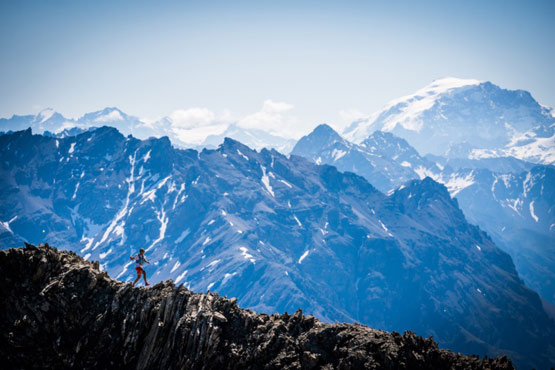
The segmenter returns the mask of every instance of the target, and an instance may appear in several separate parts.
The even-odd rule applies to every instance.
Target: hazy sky
[[[129,114],[151,119],[170,114],[177,109],[201,108],[215,117],[256,117],[264,112],[263,103],[284,108],[278,113],[292,116],[302,130],[324,121],[336,126],[344,125],[351,115],[372,113],[392,99],[409,94],[438,78],[448,76],[489,80],[505,88],[529,90],[543,105],[555,106],[555,1],[321,1],[63,1],[0,1],[1,69],[0,117],[32,113],[49,106],[71,118],[108,106],[117,106]]]

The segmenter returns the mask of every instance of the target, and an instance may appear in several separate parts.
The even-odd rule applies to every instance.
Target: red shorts
[[[137,266],[135,268],[137,272],[137,275],[142,275],[140,274],[144,272],[145,271],[141,268],[143,267]]]

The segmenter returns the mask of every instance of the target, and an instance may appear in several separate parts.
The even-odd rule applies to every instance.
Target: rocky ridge
[[[512,362],[505,357],[492,359],[456,354],[439,348],[433,339],[425,339],[410,332],[402,334],[376,330],[357,324],[325,324],[311,316],[304,316],[300,310],[294,314],[266,315],[239,308],[235,299],[222,298],[215,293],[194,293],[169,281],[158,283],[150,289],[134,288],[129,284],[113,280],[104,272],[100,271],[98,263],[86,261],[72,252],[63,252],[45,245],[35,246],[26,243],[26,247],[0,251],[0,344],[0,352],[5,368],[55,368],[198,369],[354,369],[407,369],[411,368],[430,369],[469,369],[473,368],[512,369]]]

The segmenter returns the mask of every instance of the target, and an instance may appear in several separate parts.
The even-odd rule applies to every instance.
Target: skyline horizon
[[[265,101],[282,103],[280,108],[298,119],[289,126],[307,126],[320,121],[342,128],[355,116],[369,116],[394,99],[411,93],[439,78],[450,76],[491,81],[507,89],[525,89],[546,106],[555,107],[555,77],[550,62],[555,56],[555,50],[545,46],[555,44],[555,25],[551,20],[555,10],[555,3],[547,1],[521,3],[516,1],[469,2],[449,4],[436,0],[417,2],[366,2],[349,0],[340,4],[329,1],[259,3],[247,0],[231,5],[218,0],[208,3],[166,1],[162,3],[147,1],[123,1],[115,3],[103,0],[90,4],[58,0],[47,3],[35,1],[0,4],[0,29],[6,37],[0,39],[3,58],[0,62],[0,79],[4,82],[0,94],[0,117],[37,111],[49,106],[69,117],[113,106],[149,122],[177,110],[204,109],[216,115],[250,116],[261,111]]]
[[[206,107],[184,107],[159,116],[155,118],[141,117],[116,105],[110,105],[81,113],[77,115],[71,116],[54,107],[43,107],[33,112],[21,113],[16,113],[6,116],[0,116],[0,119],[11,119],[16,116],[20,117],[32,115],[37,116],[43,112],[50,111],[60,114],[69,121],[79,122],[88,114],[102,112],[108,110],[117,110],[147,125],[163,122],[168,123],[168,128],[172,128],[172,123],[180,119],[186,122],[185,129],[199,129],[213,127],[230,127],[234,126],[249,129],[259,130],[289,139],[297,140],[308,134],[319,125],[327,124],[340,134],[343,135],[349,126],[359,120],[366,120],[376,116],[394,102],[402,100],[428,88],[438,81],[454,80],[467,83],[473,81],[481,83],[489,83],[509,91],[523,91],[528,93],[543,107],[555,110],[555,106],[547,105],[537,100],[532,92],[524,89],[508,89],[490,80],[479,80],[447,76],[432,80],[426,85],[410,93],[391,99],[376,110],[369,113],[364,113],[357,111],[349,119],[345,119],[340,123],[326,120],[303,123],[302,129],[294,133],[286,131],[282,134],[278,133],[271,127],[255,127],[244,124],[245,120],[257,124],[258,116],[265,113],[267,105],[271,106],[270,112],[287,113],[294,109],[295,105],[285,102],[266,99],[262,102],[262,107],[259,111],[241,116],[235,114],[231,109],[227,108],[220,112],[215,112]],[[288,124],[298,124],[298,118],[293,115],[287,118],[294,120]],[[102,127],[102,121],[98,121],[98,127]],[[210,131],[207,135],[214,133]],[[280,117],[277,117],[278,122]]]

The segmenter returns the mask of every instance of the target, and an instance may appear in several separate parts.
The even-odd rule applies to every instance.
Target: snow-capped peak
[[[445,93],[452,89],[468,86],[475,86],[483,82],[475,79],[463,79],[451,77],[447,77],[445,78],[437,79],[428,85],[412,94],[392,100],[381,110],[382,112],[400,103],[405,103],[415,105],[414,110],[413,108],[414,114],[424,110],[426,105],[433,104],[434,100],[440,95]],[[413,104],[420,101],[422,104]]]
[[[412,94],[391,101],[382,109],[369,117],[354,122],[344,132],[344,137],[356,143],[361,143],[375,131],[379,130],[393,133],[406,140],[421,154],[445,155],[450,149],[458,147],[463,144],[477,150],[473,155],[484,153],[491,157],[510,155],[520,159],[540,163],[553,163],[551,158],[544,153],[553,153],[555,122],[552,109],[540,105],[529,92],[521,90],[508,90],[491,83],[474,79],[462,79],[450,77],[436,80]]]
[[[95,122],[107,122],[120,121],[124,120],[124,116],[123,118],[122,113],[118,108],[106,108],[95,118]]]
[[[51,108],[47,108],[42,110],[38,113],[37,117],[40,123],[43,123],[49,119],[54,115],[55,111]]]
[[[475,79],[464,79],[453,77],[446,77],[439,79],[435,80],[430,84],[423,89],[422,90],[430,89],[434,89],[442,91],[445,91],[449,89],[472,85],[476,85],[482,83],[482,81]]]
[[[358,121],[346,129],[344,136],[350,140],[359,143],[369,136],[374,130],[393,131],[398,124],[407,130],[419,132],[423,124],[420,115],[434,105],[439,97],[449,92],[450,90],[469,86],[479,85],[482,81],[474,79],[463,79],[451,77],[447,77],[435,80],[428,85],[412,94],[395,99],[391,101],[379,111],[373,114],[366,119]],[[389,113],[388,117],[381,123],[381,127],[375,127],[374,123],[380,116]]]

